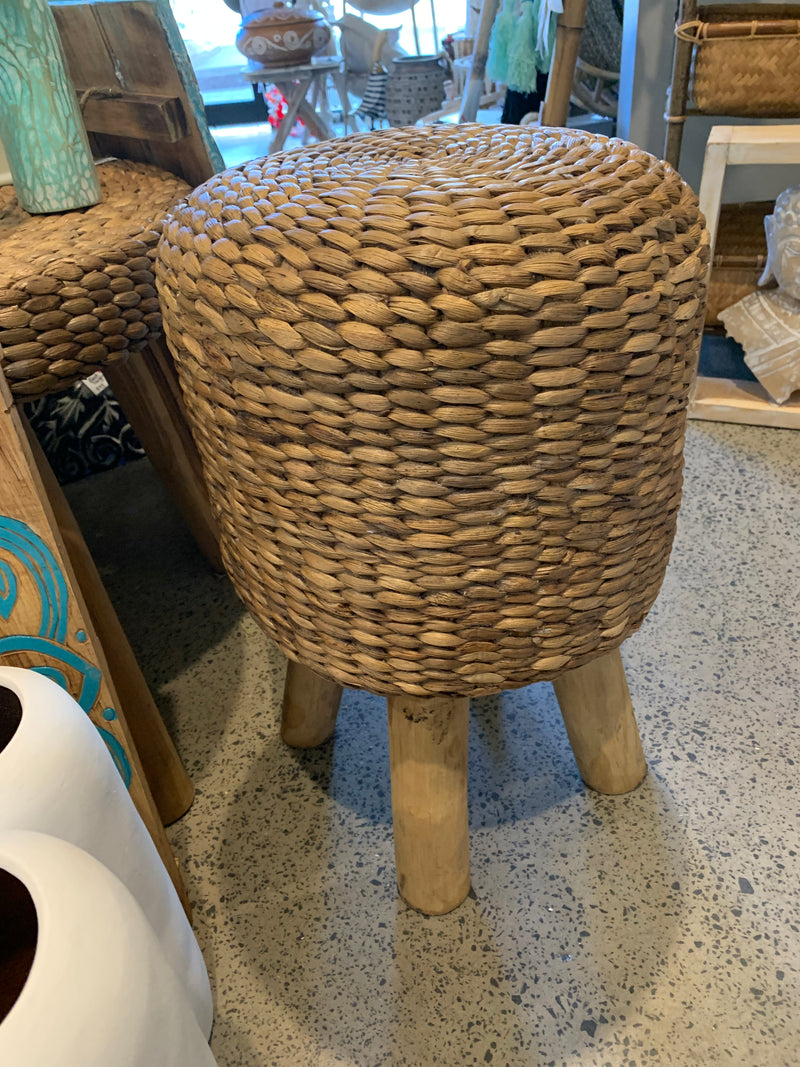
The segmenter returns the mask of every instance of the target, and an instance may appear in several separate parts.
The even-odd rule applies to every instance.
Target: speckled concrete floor
[[[382,700],[350,691],[345,696],[335,742],[307,754],[284,748],[277,732],[283,660],[238,605],[226,580],[207,572],[146,462],[88,480],[69,492],[137,653],[198,788],[194,807],[170,832],[195,904],[196,927],[216,989],[217,1019],[212,1044],[221,1067],[351,1067],[460,1065],[742,1065],[764,1067],[800,1064],[800,728],[798,648],[800,572],[800,436],[791,432],[696,423],[690,426],[685,501],[670,568],[657,607],[622,650],[651,772],[637,792],[614,800],[589,793],[579,780],[549,684],[476,701],[472,708],[470,804],[474,896],[447,918],[425,918],[399,903],[394,888],[385,715]]]

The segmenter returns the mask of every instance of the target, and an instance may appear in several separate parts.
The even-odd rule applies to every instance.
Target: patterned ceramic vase
[[[313,55],[323,49],[331,37],[331,28],[322,14],[307,7],[303,1],[291,6],[283,0],[275,0],[271,6],[245,18],[236,38],[236,46],[246,56],[260,66],[288,67],[308,63]]]

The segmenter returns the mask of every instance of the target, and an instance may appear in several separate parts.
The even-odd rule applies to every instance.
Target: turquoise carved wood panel
[[[66,72],[61,44],[52,14],[45,0],[0,0],[0,138],[3,142],[18,198],[28,213],[44,213],[68,210],[97,203],[101,198],[100,187],[73,86]]]

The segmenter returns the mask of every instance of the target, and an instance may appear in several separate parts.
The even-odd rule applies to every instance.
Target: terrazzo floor
[[[198,789],[194,806],[169,832],[195,904],[195,924],[216,992],[217,1017],[211,1045],[221,1067],[356,1067],[491,1064],[507,1067],[675,1065],[800,1065],[800,671],[798,664],[800,565],[800,436],[790,432],[693,422],[688,434],[685,500],[668,575],[655,609],[622,650],[651,773],[634,794],[611,799],[587,792],[574,766],[551,686],[544,684],[473,702],[470,753],[473,895],[450,916],[428,919],[399,903],[394,884],[386,726],[382,700],[347,691],[334,742],[312,752],[291,751],[279,741],[278,720],[284,661],[236,601],[227,580],[208,572],[146,461],[77,484],[69,494],[137,654]]]

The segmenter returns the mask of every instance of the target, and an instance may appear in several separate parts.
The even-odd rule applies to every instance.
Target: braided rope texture
[[[216,176],[179,204],[165,225],[156,271],[164,318],[221,528],[225,564],[245,604],[286,654],[345,685],[384,693],[477,695],[553,677],[615,647],[639,626],[658,592],[668,560],[680,498],[686,407],[695,370],[705,298],[708,244],[696,197],[673,169],[626,142],[569,130],[469,125],[385,130],[341,139],[251,162]]]
[[[180,178],[149,165],[117,160],[98,166],[103,200],[94,207],[51,215],[29,215],[18,203],[12,186],[0,188],[0,363],[14,396],[23,401],[59,391],[109,365],[121,362],[161,332],[161,316],[155,285],[153,261],[164,214],[190,187]]]

